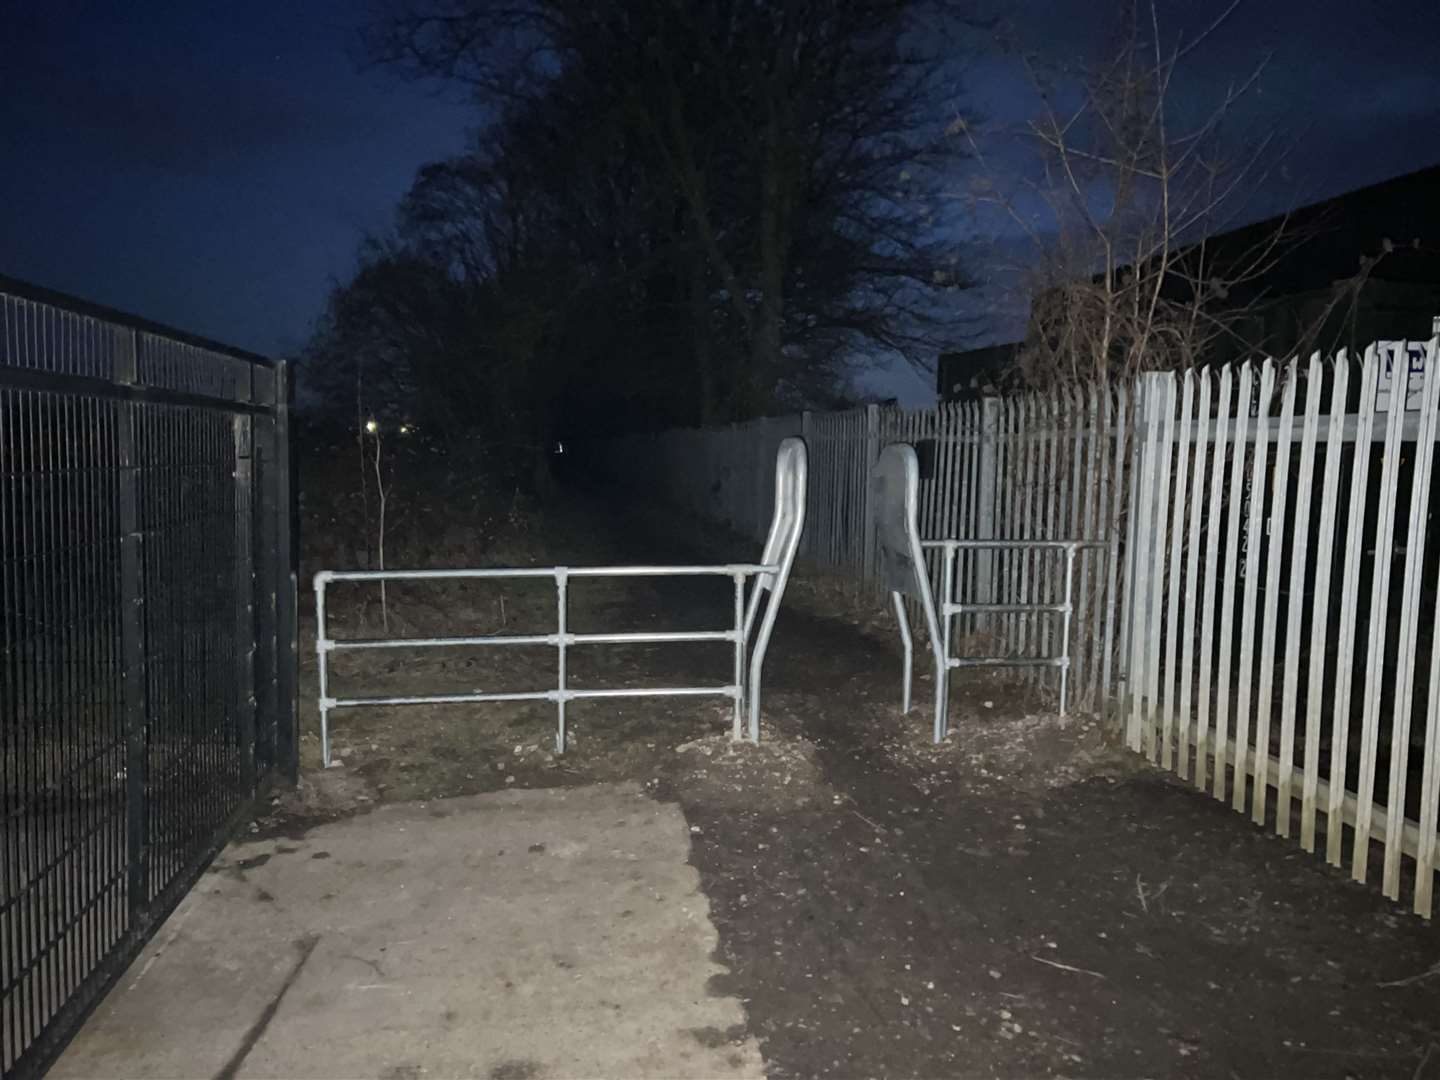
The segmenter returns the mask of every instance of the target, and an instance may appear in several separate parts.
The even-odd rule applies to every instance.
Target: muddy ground
[[[719,990],[740,996],[772,1077],[1133,1076],[1440,1077],[1440,934],[1376,893],[1109,743],[1094,718],[1056,719],[1031,691],[978,676],[953,689],[952,738],[939,748],[928,743],[929,679],[918,680],[915,712],[899,715],[899,653],[885,638],[816,611],[820,586],[804,582],[777,627],[768,668],[762,745],[730,744],[728,708],[720,702],[611,701],[574,704],[570,752],[553,754],[554,707],[526,704],[351,710],[333,718],[343,765],[319,774],[312,621],[306,620],[302,702],[306,780],[254,828],[260,834],[304,829],[315,818],[361,812],[383,800],[433,799],[488,790],[633,779],[684,809],[729,972]],[[339,663],[337,692],[553,687],[553,652],[513,649],[486,655],[373,653]],[[537,563],[693,559],[693,534],[657,526],[657,518],[577,503],[531,522],[526,556]],[[553,626],[553,587],[392,590],[385,600],[392,632],[540,632]],[[663,582],[577,591],[572,606],[574,629],[718,628],[728,622],[730,597],[721,583]],[[576,686],[728,682],[728,648],[666,646],[571,655]],[[340,633],[374,634],[382,617],[376,596],[335,601]]]

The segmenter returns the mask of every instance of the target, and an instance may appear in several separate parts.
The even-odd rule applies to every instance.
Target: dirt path
[[[550,724],[544,710],[370,712],[347,721],[352,770],[378,799],[463,794],[507,784],[538,786],[630,778],[679,803],[692,827],[692,853],[720,933],[721,991],[741,997],[772,1076],[1440,1076],[1440,934],[1209,798],[1102,745],[1095,724],[1029,714],[1015,689],[988,682],[966,682],[955,696],[952,741],[937,749],[926,742],[929,682],[919,682],[914,714],[898,716],[898,656],[843,623],[790,609],[781,619],[767,672],[765,740],[759,749],[728,744],[723,708],[651,702],[575,713],[581,739],[563,762],[544,752]],[[565,559],[624,552],[630,560],[694,557],[670,535],[622,531],[614,518],[583,509],[552,521],[552,550]],[[655,625],[721,625],[727,597],[691,584],[665,583],[598,604],[614,629]],[[597,661],[586,678],[701,678],[724,657],[651,649],[622,661]],[[381,679],[415,678],[413,665]]]
[[[1412,1076],[1440,1032],[1440,981],[1381,987],[1429,971],[1440,976],[1440,945],[1432,931],[1213,802],[1147,770],[1089,777],[1051,788],[1014,780],[1013,751],[1057,758],[1058,743],[1074,736],[988,713],[974,722],[1017,731],[1001,752],[964,761],[909,753],[912,743],[883,726],[884,708],[816,708],[787,695],[813,744],[831,803],[808,811],[724,816],[681,794],[687,814],[705,829],[694,854],[713,905],[735,991],[745,998],[773,1076],[974,1075]],[[837,700],[857,701],[874,672],[861,671],[830,688]]]

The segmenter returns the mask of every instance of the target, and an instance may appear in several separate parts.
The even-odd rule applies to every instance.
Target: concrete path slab
[[[716,934],[689,855],[689,832],[680,811],[627,785],[508,792],[422,804],[386,805],[366,815],[315,827],[302,837],[232,845],[221,855],[86,1025],[50,1074],[56,1080],[81,1077],[319,1078],[545,1080],[573,1077],[750,1077],[763,1075],[763,1063],[737,1000],[710,994]]]

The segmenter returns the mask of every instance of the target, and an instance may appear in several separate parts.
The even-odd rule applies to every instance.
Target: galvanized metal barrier
[[[758,743],[762,671],[768,645],[804,527],[808,465],[804,440],[792,438],[783,441],[776,457],[775,498],[771,527],[759,564],[621,566],[370,571],[320,571],[314,577],[322,753],[326,767],[332,762],[328,714],[338,708],[517,701],[548,701],[556,704],[556,752],[566,751],[566,706],[571,700],[655,697],[730,697],[733,702],[733,739],[743,738],[745,702],[749,697],[748,738]],[[326,589],[332,581],[547,579],[553,579],[556,589],[556,628],[548,634],[337,640],[329,637],[326,614]],[[328,659],[330,652],[404,648],[453,648],[490,646],[549,646],[556,649],[556,688],[508,693],[481,693],[339,698],[330,695]],[[567,628],[568,583],[575,579],[685,577],[730,577],[734,590],[734,618],[731,627],[721,630],[660,632],[572,633]],[[733,679],[726,686],[576,689],[567,684],[567,652],[571,647],[593,645],[695,643],[730,642],[734,648]],[[755,585],[746,599],[746,584],[753,578]]]
[[[944,581],[940,611],[947,675],[941,694],[948,698],[948,669],[960,667],[1053,667],[1059,670],[1058,714],[1064,716],[1067,710],[1072,616],[1074,612],[1075,555],[1085,549],[1105,549],[1107,544],[1097,541],[1073,540],[966,540],[949,539],[920,542],[923,549],[944,550]],[[982,550],[1019,553],[1024,556],[1063,553],[1063,598],[1058,601],[1030,600],[1014,603],[963,602],[955,598],[957,553],[966,550]],[[1059,616],[1058,652],[1052,655],[950,656],[952,620],[964,614],[1031,615]],[[1034,585],[1039,585],[1045,578],[1037,569]]]
[[[1026,537],[1051,540],[1079,537],[1110,539],[1107,553],[1084,549],[1076,558],[1068,699],[1070,706],[1101,710],[1113,701],[1124,674],[1121,619],[1124,611],[1124,523],[1129,487],[1133,401],[1129,383],[1075,387],[917,409],[873,405],[841,412],[808,412],[714,427],[635,434],[587,446],[586,458],[618,480],[659,499],[759,540],[770,506],[770,461],[781,438],[802,435],[810,456],[808,529],[798,556],[859,594],[883,599],[873,525],[877,518],[869,485],[870,472],[885,445],[904,442],[916,447],[922,461],[916,503],[920,536],[962,538]],[[1014,583],[1003,573],[1022,561],[1018,554],[962,553],[956,563],[958,588],[974,597],[1008,601]],[[995,628],[1007,652],[1031,652],[1038,619],[1011,618]],[[942,551],[925,553],[932,582],[940,582]],[[920,619],[918,600],[906,600],[912,620]],[[1050,673],[1040,668],[1030,673],[1035,680]]]
[[[913,446],[897,442],[884,449],[869,474],[867,496],[874,517],[871,528],[881,584],[891,593],[904,649],[902,711],[908,713],[911,707],[913,672],[913,642],[903,596],[916,600],[926,622],[936,671],[934,742],[942,742],[947,732],[946,675],[948,671],[947,656],[938,620],[917,525],[919,478],[918,460]]]
[[[929,632],[936,673],[933,740],[940,742],[948,734],[948,686],[950,669],[961,667],[1051,667],[1059,669],[1059,713],[1063,716],[1067,708],[1075,556],[1082,549],[1107,547],[1103,542],[1066,539],[953,539],[921,540],[918,528],[919,465],[914,447],[897,442],[883,449],[869,477],[869,502],[875,514],[874,539],[880,579],[891,594],[904,648],[902,711],[911,711],[913,675],[913,641],[903,597],[917,601]],[[1061,620],[1055,654],[952,657],[952,621],[963,614],[1012,615],[1058,615]],[[1017,567],[1008,575],[1003,567],[993,576],[1010,579],[1012,596],[1027,598],[1006,603],[960,601],[956,596],[956,563],[959,552],[981,550],[1030,556],[1040,553],[1064,554],[1063,599],[1037,600],[1028,597],[1055,577]],[[940,604],[935,604],[924,552],[929,550],[943,551],[943,583]],[[1034,634],[1034,643],[1045,641],[1046,635]]]

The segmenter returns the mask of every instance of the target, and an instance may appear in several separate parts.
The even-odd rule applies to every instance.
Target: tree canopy
[[[948,56],[937,29],[950,14],[913,0],[621,0],[584,4],[563,0],[415,0],[394,5],[364,33],[368,56],[411,77],[446,80],[472,91],[483,120],[467,153],[423,169],[401,206],[395,236],[367,247],[357,277],[337,290],[312,352],[322,377],[413,413],[413,419],[450,431],[483,431],[498,442],[543,447],[556,433],[725,421],[784,407],[834,404],[858,358],[930,359],[934,293],[961,285],[952,256],[937,249],[933,204],[939,164],[955,143],[945,139],[936,82]]]

